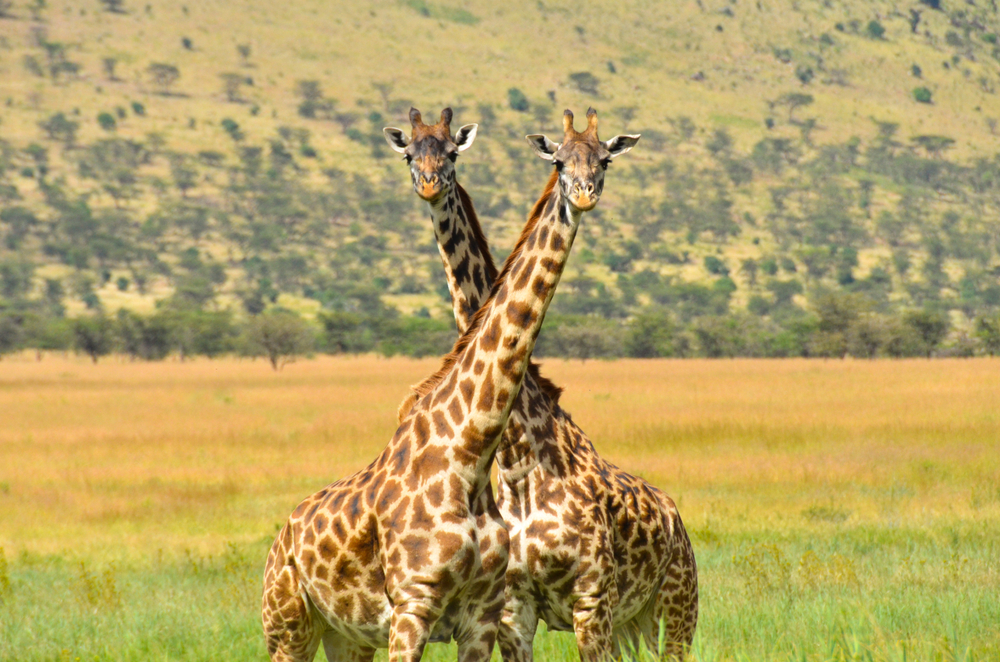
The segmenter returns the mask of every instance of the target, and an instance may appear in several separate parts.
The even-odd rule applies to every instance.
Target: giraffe
[[[409,140],[400,129],[387,127],[383,130],[390,147],[403,154],[409,166],[414,190],[430,206],[431,218],[440,254],[444,263],[456,321],[460,335],[465,332],[472,317],[486,299],[497,275],[497,271],[470,198],[456,179],[455,162],[459,154],[470,147],[476,136],[478,125],[470,124],[461,127],[452,139],[450,127],[453,114],[450,108],[444,108],[436,125],[424,125],[419,110],[412,108],[408,111],[413,133]]]
[[[388,445],[369,467],[322,489],[299,504],[275,538],[265,568],[261,617],[271,660],[312,660],[322,642],[328,658],[370,662],[376,648],[387,646],[392,662],[417,662],[427,642],[457,640],[459,662],[487,661],[492,652],[503,607],[508,535],[493,498],[489,474],[501,436],[522,383],[539,329],[565,266],[583,212],[594,207],[600,190],[591,173],[581,171],[577,188],[564,190],[553,172],[491,292],[437,372],[423,382]]]
[[[511,537],[505,608],[499,636],[504,660],[531,660],[533,637],[540,617],[554,630],[574,628],[583,660],[618,654],[621,643],[636,647],[641,636],[650,647],[658,641],[660,620],[664,622],[668,653],[680,657],[691,643],[697,619],[697,570],[690,542],[673,500],[654,487],[601,459],[586,435],[559,405],[560,390],[539,374],[532,363],[498,450],[499,505]],[[459,196],[464,208],[446,207],[431,216],[446,270],[465,264],[476,264],[489,250],[468,196]],[[447,274],[459,330],[472,318],[456,302],[473,302],[487,293],[477,282]],[[540,136],[528,136],[541,155],[565,170],[572,153],[558,149],[589,138],[574,133],[570,124],[562,147]],[[588,114],[588,130],[596,141],[596,115]],[[487,256],[485,266],[489,281],[496,277]],[[475,238],[477,243],[450,240],[452,235]]]

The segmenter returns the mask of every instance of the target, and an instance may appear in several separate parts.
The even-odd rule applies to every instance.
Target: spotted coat
[[[419,395],[411,404],[387,447],[370,466],[311,495],[296,508],[273,543],[265,569],[262,617],[267,647],[272,660],[312,660],[322,642],[330,659],[370,660],[376,648],[388,646],[391,661],[416,662],[428,641],[457,640],[460,662],[490,659],[504,602],[504,584],[508,553],[508,536],[490,490],[489,474],[500,437],[519,392],[539,328],[572,246],[580,216],[557,202],[551,185],[539,200],[488,301],[478,311],[439,370],[416,389]]]
[[[660,490],[601,459],[588,437],[559,405],[559,391],[532,366],[513,410],[498,452],[500,509],[511,535],[504,616],[499,637],[504,660],[531,660],[533,636],[540,618],[553,630],[575,630],[582,658],[589,660],[617,654],[622,646],[637,646],[641,638],[655,646],[663,621],[668,653],[679,655],[690,645],[697,620],[697,570],[690,542],[674,502]],[[490,282],[497,274],[470,199],[449,170],[451,185],[431,203],[431,218],[446,270],[459,330],[465,329],[472,317],[470,310],[490,293],[467,268],[484,269]],[[597,155],[596,126],[578,135],[569,125],[563,147],[584,147],[583,154],[558,155],[565,160],[587,162]]]

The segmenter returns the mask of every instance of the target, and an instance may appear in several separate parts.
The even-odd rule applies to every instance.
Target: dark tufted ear
[[[639,140],[640,135],[631,135],[623,134],[615,137],[603,143],[610,153],[612,159],[631,150]]]
[[[553,160],[555,152],[560,148],[559,144],[552,141],[542,134],[526,135],[526,139],[539,157],[548,160]]]
[[[387,127],[382,130],[390,147],[395,151],[403,154],[409,142],[409,140],[404,132],[397,128]]]
[[[454,141],[460,151],[463,151],[469,148],[472,144],[477,134],[478,129],[478,125],[474,123],[463,126],[459,129],[455,136]]]

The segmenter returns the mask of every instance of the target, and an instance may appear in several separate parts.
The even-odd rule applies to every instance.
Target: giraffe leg
[[[346,639],[341,635],[329,630],[322,639],[326,656],[329,662],[371,662],[375,652],[374,648],[367,648]]]
[[[611,606],[602,594],[595,596],[586,595],[577,599],[573,609],[573,624],[579,651],[582,662],[604,662],[616,654],[617,650],[612,637],[612,621]]]
[[[698,587],[695,560],[690,544],[685,540],[669,566],[656,598],[655,606],[645,628],[647,640],[652,639],[654,651],[658,637],[660,622],[663,621],[665,645],[663,653],[667,658],[683,659],[692,642],[698,615]]]
[[[533,602],[522,600],[520,596],[509,596],[504,608],[499,628],[498,639],[502,657],[505,662],[533,662],[533,640],[536,632],[539,619]]]
[[[262,621],[266,644],[272,662],[311,662],[315,657],[326,625],[319,622],[301,590],[298,570],[288,551],[291,545],[291,533],[286,525],[272,547],[265,572],[262,606]]]
[[[389,637],[388,662],[419,662],[429,639],[432,624],[436,621],[436,616],[432,618],[426,605],[420,602],[405,602],[394,606]]]

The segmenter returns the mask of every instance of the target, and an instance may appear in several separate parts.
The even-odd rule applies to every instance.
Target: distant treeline
[[[553,315],[547,320],[536,349],[536,355],[573,358],[740,357],[967,357],[1000,354],[1000,314],[977,317],[971,334],[954,331],[946,314],[920,310],[896,314],[875,312],[861,295],[829,293],[816,302],[816,314],[791,308],[777,313],[778,323],[744,311],[696,317],[685,324],[666,310],[649,310],[626,320],[610,320],[584,315]],[[314,323],[279,307],[249,318],[237,318],[229,310],[215,311],[164,309],[146,317],[121,309],[113,317],[101,313],[71,319],[56,317],[31,308],[0,314],[0,354],[23,350],[72,350],[89,355],[94,361],[115,352],[139,360],[162,360],[172,355],[186,357],[232,354],[267,357],[276,369],[293,357],[319,352],[334,354],[376,353],[417,357],[441,355],[449,351],[457,335],[454,325],[427,317],[400,315],[391,309],[375,315],[330,311],[321,312]]]

